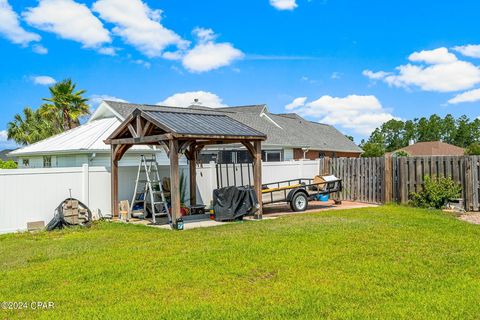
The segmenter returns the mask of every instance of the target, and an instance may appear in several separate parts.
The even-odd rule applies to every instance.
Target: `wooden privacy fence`
[[[385,158],[325,158],[320,160],[320,168],[319,172],[322,174],[332,174],[343,180],[343,191],[333,195],[333,198],[337,200],[347,200],[371,203],[382,203],[384,200],[384,192]]]
[[[464,199],[465,209],[471,211],[480,211],[480,187],[479,183],[480,173],[480,156],[427,156],[425,157],[395,157],[373,158],[351,158],[321,159],[319,171],[322,174],[332,174],[342,179],[344,190],[334,197],[339,200],[347,200],[371,203],[386,203],[391,202],[408,203],[410,192],[418,192],[422,190],[424,183],[424,177],[428,175],[434,179],[441,177],[449,177],[462,186],[462,198]]]
[[[480,156],[432,156],[430,157],[401,157],[392,159],[393,169],[392,183],[394,188],[392,196],[392,200],[402,203],[407,203],[410,192],[418,192],[422,190],[424,183],[424,177],[428,175],[434,179],[442,177],[450,178],[462,186],[462,198],[464,199],[465,209],[471,211],[479,211],[479,179],[480,169],[479,164]]]

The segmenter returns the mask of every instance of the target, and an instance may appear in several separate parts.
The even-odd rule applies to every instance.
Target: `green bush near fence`
[[[449,200],[457,198],[461,196],[462,187],[450,178],[441,177],[433,180],[430,176],[424,176],[424,186],[422,191],[418,192],[414,192],[410,193],[410,204],[416,207],[429,208],[433,208],[440,209],[444,207]]]

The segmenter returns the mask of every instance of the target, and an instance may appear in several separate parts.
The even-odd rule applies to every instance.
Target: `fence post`
[[[81,201],[87,206],[89,206],[89,164],[83,164],[82,167],[82,199]]]
[[[210,161],[209,164],[209,189],[207,190],[213,190],[217,189],[217,174],[216,165],[214,161]],[[220,187],[219,185],[218,187]]]
[[[301,159],[299,161],[298,172],[299,170],[299,178],[306,178],[302,175],[304,175],[304,171],[303,167],[304,165],[303,161],[305,160]]]
[[[392,158],[390,155],[386,155],[383,160],[384,164],[383,171],[383,202],[386,203],[392,202],[393,179],[392,168]]]

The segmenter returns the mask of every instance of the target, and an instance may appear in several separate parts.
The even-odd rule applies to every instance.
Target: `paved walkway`
[[[342,204],[337,205],[336,206],[332,200],[326,202],[314,201],[310,201],[308,207],[309,209],[303,212],[292,212],[288,204],[282,203],[265,206],[263,219],[275,219],[280,216],[313,212],[347,209],[370,207],[376,207],[377,205],[348,201],[343,201]],[[227,224],[231,222],[219,222],[209,219],[209,215],[206,215],[197,219],[185,219],[184,224],[184,229],[187,230],[196,228],[211,227]],[[164,224],[152,224],[150,220],[133,219],[129,221],[129,223],[146,225],[147,226],[165,229],[171,229],[166,217],[158,219]],[[245,220],[252,221],[260,221],[254,219],[251,217],[245,217]]]
[[[291,211],[289,204],[285,203],[280,203],[276,204],[268,205],[264,207],[264,215],[269,216],[276,216],[296,214],[314,212],[332,210],[352,209],[357,208],[373,207],[377,207],[379,205],[358,202],[348,201],[342,201],[342,203],[338,205],[335,204],[333,200],[330,200],[326,202],[316,201],[309,201],[308,210],[301,212],[295,212]]]

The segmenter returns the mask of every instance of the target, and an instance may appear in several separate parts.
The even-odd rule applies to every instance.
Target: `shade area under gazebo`
[[[178,220],[181,216],[180,189],[179,156],[185,155],[189,163],[189,177],[190,205],[196,205],[196,160],[199,153],[203,148],[210,145],[235,144],[241,144],[247,149],[253,160],[253,183],[256,195],[259,200],[259,208],[255,215],[257,219],[262,219],[261,189],[262,185],[261,160],[261,142],[267,138],[264,134],[223,114],[208,111],[163,107],[153,107],[149,108],[136,109],[125,120],[104,142],[111,145],[111,204],[113,217],[118,217],[119,210],[118,201],[118,172],[119,168],[118,163],[128,149],[135,145],[155,145],[163,147],[169,158],[170,167],[171,214],[173,227],[176,227]]]

